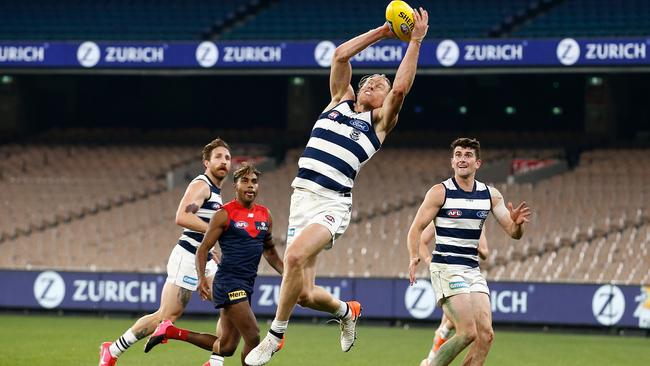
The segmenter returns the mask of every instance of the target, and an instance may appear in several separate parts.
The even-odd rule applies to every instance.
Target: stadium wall
[[[592,326],[626,328],[650,328],[650,286],[640,286],[600,284],[531,283],[513,282],[490,282],[493,319],[497,323],[565,325],[570,326]],[[134,312],[154,311],[158,306],[160,293],[165,280],[165,275],[146,273],[19,271],[0,270],[0,308],[13,309],[79,311]],[[355,298],[364,304],[364,317],[378,319],[431,320],[441,318],[440,309],[434,307],[434,294],[429,282],[422,279],[410,287],[405,279],[385,278],[321,278],[316,282],[341,299]],[[261,316],[270,316],[274,314],[279,295],[280,277],[258,277],[252,302],[255,313]],[[187,313],[212,315],[215,311],[209,302],[200,301],[195,295],[188,306]],[[298,307],[294,315],[304,317],[324,316],[324,314]]]

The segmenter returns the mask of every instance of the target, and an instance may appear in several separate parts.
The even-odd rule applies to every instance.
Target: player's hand
[[[420,257],[414,257],[416,258],[411,258],[409,264],[409,277],[410,285],[413,285],[416,281],[415,274],[417,265],[418,265],[420,261]]]
[[[211,296],[210,291],[210,287],[208,281],[206,277],[203,276],[199,278],[199,283],[198,288],[200,297],[202,300],[206,300],[210,299]]]
[[[426,35],[428,30],[428,12],[421,7],[414,10],[414,14],[415,25],[413,30],[411,34],[411,40],[419,42],[422,42]]]
[[[383,38],[397,38],[396,36],[390,29],[390,28],[387,21],[380,27],[381,29],[381,31]]]
[[[517,225],[521,225],[529,222],[529,217],[531,216],[532,212],[529,206],[528,206],[525,201],[519,204],[516,208],[513,208],[512,202],[508,202],[507,207],[511,218],[513,222]]]

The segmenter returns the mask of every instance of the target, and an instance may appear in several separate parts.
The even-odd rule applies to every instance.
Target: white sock
[[[339,309],[332,314],[337,318],[343,318],[347,319],[351,318],[352,315],[350,311],[349,312],[349,307],[346,302],[340,300]]]
[[[428,364],[431,365],[433,362],[435,355],[433,351],[433,349],[432,348],[429,352],[427,359]]]
[[[213,352],[209,360],[209,365],[212,366],[223,366],[224,364],[224,357],[219,355],[218,354]]]
[[[445,339],[447,338],[450,332],[450,328],[449,330],[444,324],[441,324],[438,329],[438,330],[440,337],[444,338]]]
[[[109,350],[112,356],[116,358],[118,357],[132,345],[138,341],[138,340],[130,327],[123,335],[110,345]]]
[[[281,339],[281,335],[283,335],[286,331],[288,325],[288,321],[281,321],[274,319],[272,322],[270,329],[271,334],[275,336],[276,338]]]

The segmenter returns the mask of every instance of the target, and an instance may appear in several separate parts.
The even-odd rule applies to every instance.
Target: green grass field
[[[97,365],[99,344],[103,341],[114,340],[134,321],[126,318],[64,317],[33,315],[25,316],[0,315],[0,365],[12,366],[55,365]],[[427,355],[433,333],[432,328],[414,328],[408,329],[383,327],[360,324],[359,337],[352,351],[346,354],[340,352],[337,326],[317,324],[291,324],[284,349],[276,355],[270,365],[355,365],[419,365],[419,361]],[[650,338],[517,332],[497,331],[495,341],[486,364],[503,366],[514,365],[583,365],[587,366],[606,365],[650,365]],[[207,359],[208,353],[184,342],[171,341],[167,344],[159,346],[147,354],[142,353],[144,342],[139,342],[120,358],[118,365],[158,366],[169,365],[202,365]],[[213,332],[214,321],[179,320],[178,326],[200,331]],[[226,360],[227,365],[239,365],[239,356]],[[267,326],[262,324],[262,332],[266,332]],[[453,365],[460,365],[460,358]]]

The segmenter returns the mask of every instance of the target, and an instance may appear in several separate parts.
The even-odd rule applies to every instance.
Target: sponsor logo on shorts
[[[462,281],[457,281],[453,282],[449,282],[449,288],[452,289],[469,288],[469,286],[466,282]]]
[[[369,131],[369,125],[365,121],[357,119],[353,119],[349,121],[349,124],[354,128],[365,132]]]
[[[340,112],[339,112],[335,110],[328,114],[328,118],[334,120],[340,116]]]
[[[235,227],[240,229],[244,229],[248,227],[248,223],[244,221],[236,221],[234,225]]]
[[[489,211],[483,210],[476,212],[477,217],[484,219],[488,217]]]
[[[288,231],[287,236],[289,237],[293,237],[295,234],[295,228],[289,228]]]
[[[243,290],[237,290],[228,293],[228,297],[230,301],[238,300],[239,299],[246,298],[247,296],[246,292]]]
[[[198,284],[198,279],[193,277],[188,276],[184,276],[183,278],[183,282],[193,286]]]
[[[453,209],[447,211],[447,215],[450,217],[458,217],[462,216],[462,212],[461,210]]]
[[[330,222],[331,223],[335,223],[335,218],[333,216],[329,215],[325,215],[326,220]]]
[[[256,229],[259,231],[268,231],[268,224],[265,222],[256,222]]]

